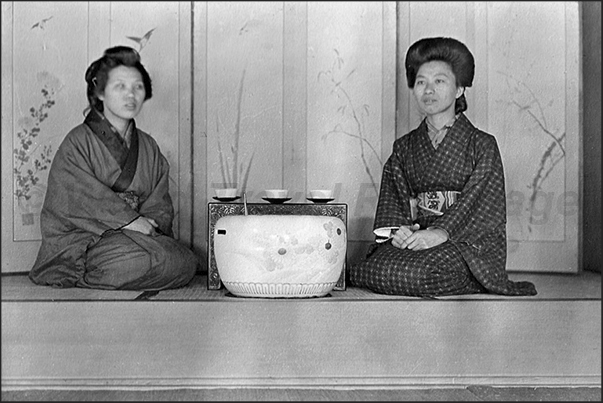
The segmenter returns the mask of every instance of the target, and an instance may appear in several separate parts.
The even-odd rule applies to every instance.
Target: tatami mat
[[[1,297],[2,301],[56,301],[67,300],[71,301],[78,300],[86,301],[91,300],[135,300],[144,293],[141,291],[127,291],[101,290],[78,288],[55,288],[48,286],[39,286],[31,282],[26,273],[17,275],[2,275],[1,280]]]
[[[1,296],[3,301],[43,301],[80,300],[84,301],[105,300],[119,301],[124,300],[207,301],[247,301],[262,300],[266,298],[243,298],[234,296],[223,287],[218,290],[207,290],[207,275],[198,275],[185,287],[157,292],[92,290],[77,288],[59,289],[43,286],[37,286],[30,281],[26,274],[21,275],[3,275],[1,279]],[[436,299],[447,300],[503,300],[507,299],[518,300],[544,300],[551,299],[560,300],[564,299],[577,300],[601,299],[601,274],[594,272],[585,272],[578,274],[520,273],[509,273],[510,279],[516,281],[530,281],[534,283],[538,292],[537,296],[504,296],[492,294],[478,294],[440,297]],[[416,297],[394,296],[377,294],[367,290],[348,286],[345,290],[338,291],[334,290],[322,299],[333,300],[423,300]],[[311,300],[317,298],[307,298]]]
[[[587,299],[601,299],[601,274],[593,272],[584,272],[578,275],[572,274],[542,274],[510,273],[509,277],[514,281],[530,281],[535,284],[538,292],[537,296],[528,296],[522,297],[491,294],[478,294],[438,297],[437,299],[450,299],[461,300],[465,299],[476,300],[509,299],[517,300],[522,299],[534,300],[549,299],[570,299],[574,300]],[[194,280],[186,286],[180,289],[162,291],[155,295],[149,296],[148,300],[198,300],[244,301],[261,300],[266,298],[243,298],[234,296],[224,288],[217,290],[208,290],[206,284],[206,276],[196,276]],[[421,298],[413,297],[377,294],[368,290],[349,286],[344,290],[339,291],[335,290],[323,298],[335,300],[422,300]]]

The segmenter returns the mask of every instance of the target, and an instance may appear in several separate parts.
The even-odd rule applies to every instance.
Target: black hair
[[[456,80],[457,87],[471,87],[475,71],[475,63],[473,55],[463,43],[453,38],[445,37],[432,37],[421,39],[415,42],[409,49],[407,53],[405,63],[407,82],[409,88],[414,88],[417,73],[420,67],[425,63],[432,61],[441,61],[447,63],[451,68]],[[455,113],[459,113],[467,110],[467,102],[464,93],[456,100],[455,107]]]
[[[121,66],[134,67],[139,71],[142,77],[145,90],[145,101],[152,97],[152,82],[149,74],[141,62],[140,54],[133,48],[126,46],[116,46],[111,48],[106,49],[102,57],[93,62],[86,71],[85,76],[85,80],[87,84],[87,96],[89,104],[87,110],[91,108],[97,109],[99,112],[103,112],[104,108],[103,103],[98,97],[104,90],[108,81],[110,71],[116,67]]]

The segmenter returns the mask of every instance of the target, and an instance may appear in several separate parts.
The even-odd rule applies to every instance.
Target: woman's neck
[[[130,122],[130,120],[126,120],[118,118],[116,118],[109,114],[105,114],[104,116],[109,122],[118,132],[123,138],[125,135]]]
[[[451,113],[445,112],[447,113],[443,113],[431,115],[427,115],[426,119],[427,119],[429,123],[437,129],[440,130],[452,120],[454,119],[456,115],[455,115],[453,110]]]

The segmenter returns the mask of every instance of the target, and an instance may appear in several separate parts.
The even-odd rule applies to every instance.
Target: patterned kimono
[[[198,260],[191,250],[182,245],[173,238],[172,225],[174,214],[172,202],[168,189],[169,165],[154,139],[146,133],[137,129],[133,120],[129,147],[105,118],[95,110],[91,110],[83,123],[69,132],[58,149],[49,173],[48,188],[41,214],[42,245],[28,277],[36,284],[58,287],[79,287],[105,289],[158,290],[183,286],[191,280],[197,270]],[[148,235],[122,228],[142,215],[155,220],[158,225],[156,234]]]
[[[437,149],[432,144],[428,136],[426,119],[415,130],[395,141],[392,154],[384,167],[374,229],[419,224],[421,229],[436,225],[449,233],[449,240],[435,247],[416,251],[394,247],[390,241],[372,244],[365,259],[350,268],[350,285],[371,289],[376,293],[416,296],[432,296],[477,293],[493,293],[507,295],[536,295],[536,289],[531,282],[511,282],[506,272],[506,200],[503,165],[496,141],[493,135],[477,130],[462,112]],[[415,219],[411,214],[411,199],[436,193],[457,195],[453,203],[446,203],[441,215],[419,213]]]

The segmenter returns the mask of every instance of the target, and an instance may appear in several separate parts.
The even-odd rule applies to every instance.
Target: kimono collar
[[[132,133],[135,131],[136,127],[134,119],[130,119],[123,138],[119,132],[102,113],[95,108],[92,108],[85,119],[85,123],[97,134],[108,135],[108,131],[112,132],[122,144],[129,148],[131,143]]]
[[[432,143],[433,147],[437,149],[440,143],[441,143],[448,132],[452,127],[458,118],[460,114],[457,114],[450,120],[440,129],[436,128],[427,118],[425,118],[427,129],[427,133]]]
[[[436,132],[450,129],[454,124],[459,117],[461,113],[457,114],[452,118],[440,129],[436,128],[427,118],[425,118],[428,129],[428,132]]]
[[[446,136],[451,141],[458,143],[466,143],[469,139],[470,135],[477,129],[475,127],[469,120],[463,112],[462,112],[457,115],[452,127],[448,129]],[[424,118],[418,130],[420,130],[427,134],[429,130],[427,120]]]
[[[135,157],[137,160],[138,150],[138,134],[134,119],[131,120],[127,130],[130,137],[130,148],[126,143],[122,137],[101,112],[99,112],[96,108],[92,108],[86,117],[84,122],[94,133],[107,148],[123,170],[128,157]]]

